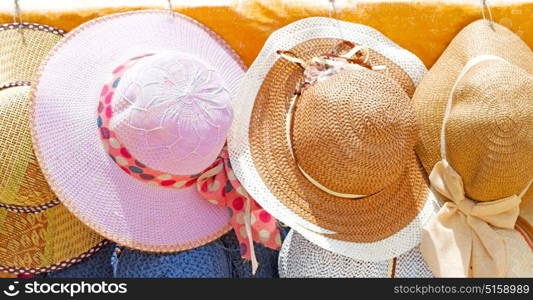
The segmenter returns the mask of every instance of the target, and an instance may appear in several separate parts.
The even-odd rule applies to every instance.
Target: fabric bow
[[[519,214],[520,197],[515,195],[488,202],[476,202],[465,197],[465,193],[461,176],[452,168],[446,160],[442,160],[435,165],[429,177],[432,187],[451,201],[446,202],[435,217],[423,229],[421,245],[420,247],[422,254],[435,276],[440,277],[506,277],[508,267],[507,258],[506,241],[494,228],[513,229]]]
[[[216,161],[198,177],[197,184],[198,190],[203,197],[211,203],[223,206],[230,208],[231,214],[231,222],[240,245],[242,257],[252,261],[252,270],[254,274],[258,266],[253,244],[254,241],[260,243],[269,248],[278,250],[281,245],[281,239],[277,221],[256,202],[246,191],[238,181],[231,166],[227,146],[225,146],[220,153]]]

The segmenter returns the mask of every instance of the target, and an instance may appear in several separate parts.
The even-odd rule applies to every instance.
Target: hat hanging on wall
[[[33,93],[32,114],[33,137],[37,156],[53,189],[69,210],[100,234],[126,247],[155,252],[174,252],[198,247],[216,239],[231,229],[228,207],[214,205],[201,196],[196,185],[202,171],[212,165],[223,149],[226,132],[232,121],[234,96],[245,69],[239,57],[219,36],[201,24],[186,16],[167,11],[150,10],[115,14],[92,20],[75,29],[52,51],[43,64]],[[207,188],[214,191],[220,191],[220,182],[214,182]]]
[[[508,29],[496,23],[489,26],[479,19],[465,27],[453,40],[419,85],[413,98],[421,127],[420,139],[417,144],[417,152],[427,171],[432,185],[447,201],[435,219],[426,228],[421,249],[429,265],[436,276],[453,277],[507,277],[511,276],[528,277],[533,276],[533,255],[523,237],[514,229],[521,204],[526,205],[532,200],[533,164],[533,103],[530,93],[533,88],[533,53],[522,40]]]
[[[300,20],[278,30],[271,35],[257,58],[246,74],[237,97],[235,119],[228,138],[231,161],[237,177],[253,198],[275,217],[297,231],[310,241],[328,250],[357,259],[379,261],[397,256],[419,245],[422,225],[436,212],[437,206],[414,151],[418,128],[410,97],[426,70],[422,62],[411,53],[399,47],[377,31],[367,26],[318,17]]]
[[[41,61],[55,44],[62,39],[63,31],[46,25],[27,23],[0,24],[0,175],[0,240],[0,270],[20,274],[36,274],[61,269],[79,261],[98,251],[106,242],[102,237],[83,224],[60,203],[48,185],[42,173],[33,151],[30,132],[29,119],[30,86]]]

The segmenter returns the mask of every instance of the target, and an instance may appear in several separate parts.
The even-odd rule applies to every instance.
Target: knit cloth
[[[230,232],[213,242],[198,248],[182,252],[165,254],[148,253],[135,250],[124,249],[118,258],[115,276],[119,278],[243,278],[256,277],[267,278],[278,277],[277,266],[278,251],[272,250],[258,244],[256,246],[256,255],[260,265],[255,276],[251,274],[251,264],[241,258],[240,247],[234,232]]]
[[[255,252],[259,265],[256,274],[252,274],[252,269],[250,261],[245,260],[241,258],[239,244],[233,231],[221,237],[220,240],[224,245],[225,249],[231,263],[232,269],[232,278],[278,278],[278,259],[279,251],[268,248],[258,243],[254,244]],[[286,234],[282,228],[280,231],[282,239]]]
[[[254,245],[259,263],[259,267],[255,275],[252,275],[250,262],[241,258],[239,244],[235,232],[231,231],[219,239],[206,245],[190,250],[181,252],[164,254],[143,252],[124,248],[119,255],[114,251],[118,246],[114,243],[109,243],[98,252],[89,258],[66,269],[36,276],[40,278],[111,278],[115,277],[120,278],[253,278],[279,278],[277,262],[279,252],[265,247],[259,244]],[[282,239],[287,234],[286,228],[281,228]],[[112,274],[115,268],[115,275]]]

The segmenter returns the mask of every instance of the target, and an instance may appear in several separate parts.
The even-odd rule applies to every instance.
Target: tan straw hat
[[[62,38],[65,31],[41,24],[25,23],[0,24],[0,87],[9,85],[13,85],[17,82],[28,82],[32,79],[38,68],[40,63],[54,45]]]
[[[32,148],[29,124],[29,102],[30,84],[41,60],[62,37],[63,31],[43,25],[22,23],[0,25],[0,210],[0,271],[33,274],[60,269],[75,263],[97,251],[105,243],[102,238],[80,222],[58,201],[48,185],[39,167]]]
[[[435,164],[441,159],[440,150],[440,133],[449,95],[456,80],[468,61],[482,55],[491,55],[499,57],[504,60],[492,60],[481,62],[475,66],[457,83],[451,112],[446,125],[447,160],[462,177],[466,194],[477,201],[489,201],[521,192],[533,177],[533,105],[533,99],[530,94],[533,87],[533,53],[523,41],[508,29],[496,23],[493,30],[480,19],[465,27],[455,38],[424,78],[413,98],[420,123],[420,137],[416,150],[427,172],[431,172]],[[533,200],[533,192],[531,187],[522,199],[523,203]]]
[[[273,33],[246,75],[239,93],[236,117],[229,138],[230,156],[236,175],[253,198],[275,217],[284,222],[320,246],[351,257],[373,261],[391,258],[409,250],[418,244],[421,226],[435,210],[435,204],[414,151],[418,128],[409,96],[425,70],[421,62],[412,54],[394,44],[380,33],[366,26],[343,22],[336,26],[336,22],[326,18],[309,18],[291,24]],[[342,40],[337,38],[342,31]]]
[[[530,93],[533,88],[533,53],[519,38],[503,26],[496,24],[490,26],[479,20],[467,26],[456,36],[447,49],[424,78],[413,98],[422,129],[417,151],[428,172],[432,187],[447,200],[435,218],[425,226],[421,244],[421,252],[435,275],[439,277],[533,277],[533,255],[524,238],[515,228],[521,202],[528,200],[527,194],[533,182],[533,104]]]

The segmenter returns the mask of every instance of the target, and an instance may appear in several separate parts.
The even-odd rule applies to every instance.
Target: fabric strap
[[[280,232],[277,224],[277,220],[266,211],[250,196],[242,186],[236,177],[230,163],[227,146],[225,146],[214,163],[199,176],[196,183],[199,193],[210,203],[227,207],[231,210],[231,222],[241,248],[241,254],[243,258],[251,260],[253,274],[258,269],[258,263],[255,254],[254,245],[254,241],[262,244],[266,247],[273,249],[279,249],[281,245],[281,241]]]
[[[447,161],[445,137],[445,126],[449,118],[453,102],[453,96],[459,82],[470,69],[479,63],[491,60],[505,61],[503,58],[491,55],[482,55],[471,59],[464,67],[454,84],[449,95],[441,130],[440,141],[441,160],[434,167],[429,177],[432,187],[450,201],[446,202],[434,218],[424,227],[420,249],[424,258],[435,276],[440,277],[505,277],[508,269],[506,241],[495,229],[497,228],[513,230],[518,217],[521,198],[533,183],[533,179],[529,181],[525,188],[520,194],[485,202],[478,202],[466,197],[462,178]]]

